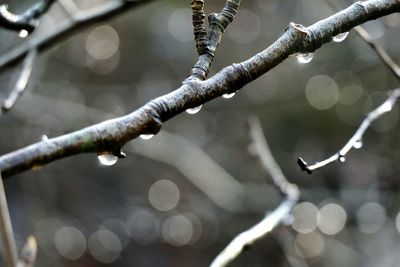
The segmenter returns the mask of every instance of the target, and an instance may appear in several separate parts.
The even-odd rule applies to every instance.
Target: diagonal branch
[[[22,70],[13,90],[10,94],[7,99],[0,103],[0,116],[4,113],[9,111],[15,104],[19,97],[21,97],[24,92],[26,89],[29,82],[33,67],[33,64],[37,54],[37,52],[34,48],[34,50],[30,51],[27,56],[23,64]]]
[[[368,129],[372,122],[378,119],[383,115],[388,112],[392,111],[393,105],[397,102],[400,97],[400,89],[394,89],[390,94],[386,101],[379,106],[368,114],[352,137],[349,140],[337,153],[326,159],[320,162],[317,162],[309,166],[300,156],[298,159],[298,163],[303,171],[305,171],[310,174],[314,171],[336,161],[343,162],[345,161],[345,157],[350,150],[354,148],[362,148],[362,139],[365,132]]]
[[[34,5],[23,13],[19,15],[14,14],[9,11],[6,4],[0,5],[0,27],[6,28],[10,30],[19,31],[26,31],[26,35],[30,33],[39,25],[37,19],[45,13],[51,6],[56,0],[43,0],[38,3]]]
[[[358,26],[354,28],[355,30],[364,41],[377,53],[379,57],[396,77],[399,81],[400,79],[400,68],[389,55],[379,43],[375,41],[363,27],[359,26]]]
[[[37,36],[12,49],[0,57],[0,70],[22,59],[27,53],[33,49],[37,49],[39,53],[71,35],[75,32],[85,27],[115,16],[145,3],[151,2],[153,0],[137,0],[133,1],[123,0],[117,0],[115,1],[109,1],[105,4],[87,11],[78,13],[71,19],[63,23],[54,30],[47,33],[41,36]]]
[[[400,0],[369,0],[362,2],[358,2],[335,14],[308,27],[293,23],[290,24],[285,33],[266,49],[246,61],[226,67],[208,79],[203,81],[196,79],[187,80],[178,88],[170,93],[152,100],[137,110],[125,116],[103,122],[71,133],[34,144],[0,157],[0,167],[5,177],[46,164],[55,160],[80,153],[101,153],[108,152],[117,154],[123,145],[142,134],[155,134],[161,129],[162,123],[187,110],[201,105],[224,94],[234,92],[267,72],[282,62],[291,55],[299,53],[306,53],[314,51],[332,40],[333,37],[342,32],[346,32],[359,24],[396,12],[400,12]]]
[[[262,130],[259,120],[253,116],[249,121],[251,135],[258,155],[265,169],[272,179],[274,184],[285,197],[284,201],[273,211],[269,213],[258,223],[249,229],[241,233],[232,240],[217,256],[210,265],[212,267],[222,267],[226,266],[237,257],[241,254],[245,247],[249,246],[269,233],[285,219],[291,212],[291,211],[298,201],[300,193],[296,185],[289,183],[272,155]]]

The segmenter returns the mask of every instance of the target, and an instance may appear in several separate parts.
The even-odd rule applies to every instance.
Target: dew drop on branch
[[[338,160],[340,160],[338,161],[344,163],[346,160],[347,159],[343,156],[339,156]]]
[[[226,99],[229,99],[235,96],[236,92],[231,93],[223,94],[222,97]]]
[[[358,149],[362,148],[363,144],[362,140],[358,140],[354,143],[353,147],[356,149]]]
[[[332,38],[332,40],[335,42],[339,42],[337,43],[344,41],[347,37],[349,33],[350,32],[342,32],[344,33],[340,33]]]
[[[115,164],[118,160],[118,157],[110,153],[103,153],[98,155],[98,159],[100,163],[101,164],[105,166],[111,166]]]
[[[30,33],[26,30],[24,29],[19,32],[19,37],[22,38],[26,38],[29,34]]]
[[[141,139],[145,140],[149,140],[153,138],[154,136],[154,134],[143,134],[139,136]]]
[[[41,140],[41,141],[45,142],[49,140],[48,136],[46,135],[42,135]]]
[[[202,106],[201,104],[200,106],[199,106],[192,108],[187,109],[186,112],[189,114],[195,114],[199,112],[201,110]]]
[[[313,59],[314,55],[314,53],[301,53],[296,56],[297,57],[297,61],[302,64],[304,64],[308,63]]]

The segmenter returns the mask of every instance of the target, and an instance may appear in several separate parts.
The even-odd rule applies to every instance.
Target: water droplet
[[[153,138],[154,136],[154,134],[143,134],[139,136],[141,139],[145,140],[149,140]]]
[[[314,53],[301,53],[296,56],[299,63],[305,64],[310,62],[313,58],[314,57]]]
[[[201,104],[200,106],[199,106],[192,108],[186,110],[187,113],[190,114],[195,114],[199,112],[201,110],[202,106]]]
[[[226,99],[229,99],[235,96],[236,92],[231,93],[223,94],[223,96],[222,97]]]
[[[26,38],[29,34],[30,33],[26,30],[24,29],[19,32],[19,37],[22,38]]]
[[[354,143],[353,147],[356,149],[358,149],[362,148],[363,144],[362,140],[358,140]]]
[[[49,140],[48,136],[46,135],[42,135],[41,140],[42,141],[44,142]]]
[[[340,42],[344,41],[347,37],[349,33],[350,32],[342,32],[344,33],[340,33],[331,39],[335,42]]]
[[[118,157],[110,153],[103,153],[98,155],[98,159],[101,164],[107,166],[111,166],[115,164],[118,160]]]
[[[391,111],[393,107],[392,103],[391,103],[387,101],[379,107],[380,112],[383,113]]]
[[[338,158],[339,162],[343,162],[342,163],[346,161],[346,158],[343,156],[339,156],[339,160]]]

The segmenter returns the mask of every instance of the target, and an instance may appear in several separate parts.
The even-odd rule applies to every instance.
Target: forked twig
[[[400,80],[400,68],[389,55],[378,42],[375,41],[365,29],[361,26],[358,26],[354,28],[354,29],[365,42],[377,53],[379,57],[396,77],[396,78]]]
[[[316,170],[336,161],[343,162],[345,161],[345,157],[349,151],[353,148],[361,148],[362,144],[362,139],[365,132],[368,129],[372,122],[379,118],[384,114],[391,111],[394,105],[400,97],[400,88],[399,88],[392,91],[389,95],[386,101],[369,113],[368,113],[366,117],[362,122],[357,130],[354,134],[349,140],[337,153],[326,159],[320,162],[317,162],[309,166],[300,156],[298,159],[298,163],[303,171],[305,171],[309,174]]]
[[[7,99],[1,102],[0,105],[0,115],[3,113],[8,112],[14,106],[16,102],[22,95],[26,89],[30,79],[33,67],[33,64],[37,54],[37,50],[33,48],[28,54],[25,60],[24,59],[22,70],[16,83],[14,88],[11,92]]]
[[[213,267],[221,267],[226,266],[242,252],[244,248],[252,244],[256,241],[262,238],[270,232],[286,218],[298,201],[300,193],[296,185],[289,183],[279,166],[276,162],[270,151],[269,147],[263,133],[259,120],[254,117],[249,119],[251,135],[259,157],[266,170],[272,178],[275,186],[279,189],[281,193],[285,195],[285,199],[281,203],[275,210],[269,213],[258,223],[249,229],[241,233],[232,240],[228,245],[213,261],[210,266]]]

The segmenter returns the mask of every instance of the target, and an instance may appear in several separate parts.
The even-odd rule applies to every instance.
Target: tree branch
[[[379,43],[375,41],[363,27],[359,26],[358,26],[354,28],[355,30],[364,41],[377,53],[379,57],[383,62],[396,77],[399,81],[400,79],[400,68],[388,54]]]
[[[2,56],[0,58],[0,70],[22,59],[27,53],[33,49],[37,49],[40,52],[73,34],[75,32],[85,27],[112,17],[127,11],[131,8],[133,8],[145,3],[151,2],[153,0],[117,0],[115,1],[110,1],[102,5],[91,10],[74,14],[74,17],[58,26],[55,30],[41,36],[35,37],[12,49]]]
[[[56,0],[44,0],[34,5],[23,13],[19,15],[14,14],[9,11],[6,4],[0,5],[0,26],[6,28],[10,30],[19,31],[26,31],[26,34],[30,34],[38,25],[37,19],[45,13]]]
[[[201,105],[224,94],[235,92],[271,69],[293,54],[313,52],[324,44],[331,41],[333,37],[342,32],[347,32],[352,28],[369,20],[400,11],[400,0],[369,0],[362,2],[357,2],[344,10],[314,24],[307,28],[301,25],[291,23],[283,35],[265,50],[243,62],[226,67],[216,74],[205,81],[197,80],[187,80],[176,90],[168,94],[152,100],[132,113],[122,117],[110,120],[58,137],[42,141],[0,157],[0,167],[5,177],[46,164],[55,160],[80,153],[94,152],[98,153],[109,152],[118,154],[121,147],[127,142],[143,134],[156,134],[160,129],[163,123],[189,108],[193,108]]]
[[[289,183],[272,155],[262,130],[259,120],[253,116],[249,121],[251,135],[258,155],[265,169],[272,179],[274,184],[285,197],[284,201],[273,211],[265,216],[264,219],[252,227],[248,230],[241,233],[233,239],[213,261],[209,267],[222,267],[226,266],[240,254],[246,246],[250,245],[262,238],[274,229],[278,225],[282,222],[283,219],[291,213],[291,211],[298,201],[300,193],[296,185]]]
[[[13,90],[12,91],[6,100],[2,101],[2,104],[0,101],[0,116],[2,115],[1,114],[9,111],[15,104],[19,97],[21,97],[27,87],[32,72],[34,60],[35,60],[37,53],[38,52],[34,49],[35,50],[30,51],[24,61],[23,65],[22,70]]]
[[[18,267],[18,254],[16,245],[11,221],[8,207],[5,192],[2,178],[0,172],[0,229],[5,257],[9,267]]]
[[[394,89],[390,94],[386,101],[379,106],[368,114],[352,137],[349,140],[337,153],[326,159],[320,162],[317,162],[312,165],[308,165],[300,156],[298,159],[298,163],[303,171],[305,171],[309,174],[316,170],[336,161],[343,162],[345,161],[345,157],[350,150],[354,148],[362,148],[362,139],[365,132],[368,129],[372,122],[379,118],[384,114],[391,111],[394,105],[400,97],[400,89]]]

